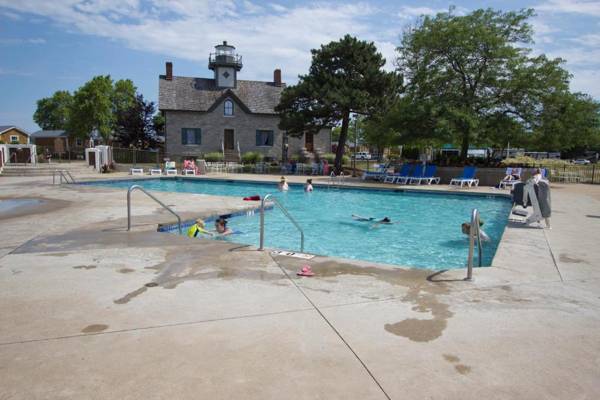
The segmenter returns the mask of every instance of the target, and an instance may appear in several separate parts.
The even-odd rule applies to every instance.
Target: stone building
[[[208,152],[220,152],[224,154],[227,161],[238,161],[240,155],[250,151],[262,153],[267,159],[280,160],[296,154],[311,158],[318,152],[331,152],[331,130],[323,130],[316,135],[306,134],[301,138],[288,137],[285,132],[278,128],[279,118],[275,111],[285,84],[281,81],[281,71],[275,68],[272,82],[241,80],[237,78],[242,68],[242,57],[235,53],[235,47],[224,43],[215,47],[215,52],[209,55],[208,68],[214,72],[214,78],[179,77],[173,75],[173,66],[171,62],[166,62],[166,74],[159,76],[159,110],[164,114],[166,122],[166,156],[174,160],[180,160],[186,157],[201,157]]]

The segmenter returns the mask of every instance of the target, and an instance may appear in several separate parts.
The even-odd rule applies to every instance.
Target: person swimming
[[[212,236],[213,234],[205,229],[205,224],[203,220],[202,219],[198,219],[194,222],[196,223],[190,227],[187,232],[188,237],[192,238],[197,237],[203,235],[207,235]]]
[[[489,242],[491,240],[489,236],[485,233],[481,227],[484,223],[480,223],[479,233],[480,233],[481,240],[485,242]],[[468,236],[470,234],[471,224],[466,222],[461,225],[461,227],[462,233]]]
[[[279,191],[288,191],[289,189],[289,187],[286,178],[283,176],[281,176],[280,181],[278,184],[278,187]]]
[[[233,231],[227,227],[227,220],[224,218],[218,218],[215,222],[215,228],[216,234],[220,236],[224,236],[229,235],[233,233]]]
[[[304,191],[307,192],[312,192],[314,190],[312,184],[312,179],[307,179],[306,184],[304,188]]]
[[[376,228],[380,225],[389,225],[394,224],[389,217],[386,216],[379,220],[377,220],[373,217],[364,217],[357,215],[353,214],[352,217],[355,220],[361,222],[375,222],[370,226],[371,230],[372,228]]]

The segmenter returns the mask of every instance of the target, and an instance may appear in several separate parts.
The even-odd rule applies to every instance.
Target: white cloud
[[[576,69],[572,71],[573,73],[573,77],[571,83],[571,90],[586,93],[597,99],[600,99],[600,71],[597,69]]]
[[[131,48],[200,62],[197,75],[209,73],[204,67],[209,52],[213,50],[213,46],[225,40],[235,45],[244,58],[244,68],[239,77],[243,79],[272,79],[272,70],[276,67],[282,68],[285,81],[294,82],[297,75],[306,73],[310,62],[310,50],[349,33],[367,40],[376,40],[366,19],[377,11],[366,3],[342,5],[330,3],[314,3],[292,7],[286,7],[276,4],[269,4],[277,13],[261,11],[256,2],[224,0],[152,0],[142,3],[137,0],[95,0],[83,2],[75,0],[57,0],[50,2],[41,2],[34,0],[0,0],[0,6],[9,11],[43,16],[61,24],[67,29],[87,34],[119,40]]]
[[[600,1],[574,0],[549,0],[534,7],[537,10],[555,13],[567,13],[582,14],[592,16],[600,16]]]
[[[13,45],[34,44],[45,44],[46,40],[42,38],[0,38],[0,45]]]

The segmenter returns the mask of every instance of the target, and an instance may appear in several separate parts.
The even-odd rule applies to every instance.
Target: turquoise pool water
[[[484,244],[483,266],[490,265],[507,222],[511,207],[510,199],[492,196],[428,193],[419,192],[349,189],[332,189],[316,186],[313,193],[305,193],[301,185],[291,185],[288,193],[278,192],[275,184],[252,183],[217,180],[163,179],[93,182],[87,184],[126,188],[136,183],[147,189],[160,191],[197,193],[241,197],[271,193],[285,206],[305,231],[305,252],[339,257],[423,268],[440,269],[461,268],[465,266],[468,252],[468,241],[461,231],[460,224],[469,220],[473,208],[478,208],[484,223],[483,229],[491,237],[491,241]],[[300,235],[278,208],[266,211],[265,226],[265,247],[299,251]],[[229,226],[240,233],[229,236],[225,240],[258,246],[259,240],[259,214],[236,216],[229,219]],[[372,223],[354,221],[352,214],[377,218],[390,217],[394,224],[374,227]]]

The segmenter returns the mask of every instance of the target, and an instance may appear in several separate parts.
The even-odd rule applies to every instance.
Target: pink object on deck
[[[314,276],[314,273],[309,265],[304,265],[300,271],[296,273],[298,274],[296,275],[303,276]]]

